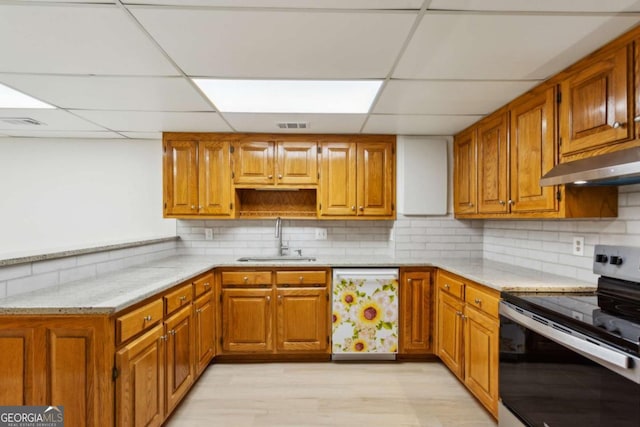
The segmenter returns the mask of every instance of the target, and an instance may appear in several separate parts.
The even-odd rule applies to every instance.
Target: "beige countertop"
[[[595,284],[483,259],[436,259],[428,261],[416,259],[403,259],[380,257],[352,258],[319,258],[315,261],[240,262],[233,258],[202,256],[174,256],[160,260],[127,268],[91,279],[72,282],[33,292],[0,299],[0,314],[112,314],[207,271],[219,267],[297,267],[303,268],[316,267],[362,267],[366,268],[383,267],[438,267],[499,291],[568,292],[594,291]]]

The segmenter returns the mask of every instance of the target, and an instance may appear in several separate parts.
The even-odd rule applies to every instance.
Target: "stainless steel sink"
[[[291,256],[281,256],[263,257],[257,256],[259,257],[242,257],[237,259],[237,261],[242,262],[311,262],[316,261],[316,257]]]

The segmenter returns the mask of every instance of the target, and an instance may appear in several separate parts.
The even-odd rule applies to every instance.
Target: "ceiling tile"
[[[224,116],[235,129],[240,132],[272,132],[295,133],[358,133],[367,115],[355,114],[260,114],[238,113],[225,113]],[[307,122],[310,126],[306,129],[292,129],[284,130],[277,127],[277,122]]]
[[[0,81],[16,89],[56,106],[64,108],[85,109],[156,111],[212,111],[211,107],[186,79],[175,77],[108,77],[86,76],[56,76],[0,74]]]
[[[445,115],[441,116],[431,115],[382,115],[374,114],[369,117],[364,129],[364,133],[378,133],[395,134],[418,135],[454,135],[483,117],[479,115]]]
[[[119,7],[106,5],[86,6],[27,4],[29,5],[0,5],[0,50],[3,58],[0,64],[0,72],[19,72],[80,74],[177,75],[176,70],[149,39]]]
[[[452,13],[436,12],[425,15],[394,73],[395,78],[490,79],[507,80],[530,79],[544,79],[563,69],[638,23],[640,18],[631,16],[589,16]]]
[[[256,8],[294,8],[327,9],[396,9],[400,10],[413,9],[420,9],[424,0],[324,0],[320,1],[316,0],[131,0],[122,2],[126,4],[172,5],[179,6],[199,6],[222,7],[247,8],[251,7]]]
[[[417,15],[415,12],[363,12],[356,14],[348,12],[324,12],[180,9],[149,7],[131,7],[132,12],[182,69],[189,75],[200,76],[247,78],[379,78],[387,75]],[[176,30],[188,27],[188,31]]]
[[[6,133],[10,130],[15,131],[24,131],[28,132],[33,131],[105,131],[106,129],[100,127],[65,111],[56,109],[0,109],[0,131]],[[39,126],[7,123],[4,119],[11,119],[14,118],[32,118],[44,124]]]
[[[149,112],[117,111],[89,110],[70,110],[74,113],[112,130],[127,132],[158,132],[167,131],[186,132],[190,131],[197,132],[228,132],[232,130],[217,113],[211,112]]]
[[[9,136],[16,137],[41,138],[89,138],[112,139],[123,139],[124,137],[115,132],[103,131],[29,131],[25,130],[21,131],[16,130],[14,131],[7,131]]]
[[[636,0],[582,0],[578,1],[572,0],[538,0],[534,1],[528,0],[434,0],[429,4],[429,9],[453,10],[496,11],[543,11],[566,12],[611,12],[640,11],[640,1]]]
[[[425,81],[391,80],[384,89],[374,109],[374,113],[403,114],[487,114],[495,110],[539,83],[538,81]]]

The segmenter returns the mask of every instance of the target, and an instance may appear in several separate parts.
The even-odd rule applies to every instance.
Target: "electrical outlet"
[[[573,236],[573,240],[572,251],[573,255],[582,256],[584,256],[584,237]]]
[[[571,314],[572,318],[577,319],[575,320],[583,321],[583,314],[579,312],[573,311],[572,309]]]
[[[316,228],[315,231],[315,239],[318,240],[327,240],[327,237],[328,233],[326,228]]]
[[[213,240],[213,229],[209,228],[205,228],[205,240]]]

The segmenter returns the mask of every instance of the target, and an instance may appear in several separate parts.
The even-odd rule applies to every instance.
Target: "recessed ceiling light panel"
[[[193,79],[198,86],[221,112],[248,113],[325,113],[362,114],[368,112],[382,83],[382,80],[358,80],[346,81],[324,80],[242,80],[220,79]]]
[[[4,85],[0,84],[0,108],[23,109],[52,109],[56,107],[50,105],[15,90]]]

